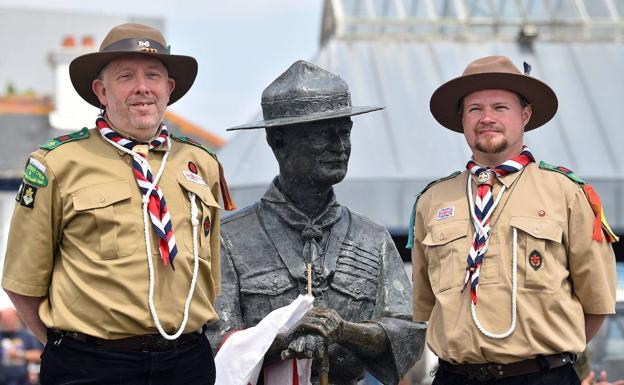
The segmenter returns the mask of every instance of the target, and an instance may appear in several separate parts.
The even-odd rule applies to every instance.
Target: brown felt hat
[[[432,114],[439,123],[448,129],[458,132],[463,133],[461,118],[459,111],[459,104],[465,96],[475,91],[490,89],[505,89],[521,95],[531,104],[532,110],[531,118],[525,127],[525,132],[541,126],[550,120],[556,113],[558,106],[558,100],[553,90],[543,82],[520,72],[516,66],[505,56],[489,56],[475,60],[468,65],[462,75],[443,84],[434,92],[430,100],[430,109]]]
[[[145,55],[159,59],[167,67],[169,77],[174,79],[176,83],[168,104],[172,104],[183,96],[191,87],[196,77],[198,67],[197,62],[193,57],[180,55],[172,55],[164,37],[160,31],[152,27],[134,23],[127,23],[112,28],[103,41],[98,52],[89,53],[75,58],[70,64],[69,70],[72,83],[78,94],[87,102],[99,108],[100,104],[99,100],[92,90],[92,83],[104,67],[112,61],[120,57],[130,55]]]

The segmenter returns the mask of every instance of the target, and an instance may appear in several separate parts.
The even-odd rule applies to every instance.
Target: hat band
[[[149,39],[128,38],[114,42],[100,50],[100,52],[113,52],[124,51],[137,52],[152,53],[169,54],[170,51],[169,47],[165,47],[157,41]]]
[[[300,117],[320,113],[336,111],[351,107],[350,93],[312,98],[303,98],[280,101],[262,103],[263,115],[265,120],[290,117]]]

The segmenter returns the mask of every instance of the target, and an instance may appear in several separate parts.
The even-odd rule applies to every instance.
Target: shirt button
[[[539,234],[539,228],[538,230],[537,228],[533,230],[533,232],[535,235]]]
[[[439,236],[439,240],[444,240],[445,237],[444,234],[440,234]]]
[[[98,203],[104,203],[106,199],[105,198],[105,197],[100,195],[97,199]]]

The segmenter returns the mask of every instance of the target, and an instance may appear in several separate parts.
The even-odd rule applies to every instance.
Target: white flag
[[[287,306],[274,310],[255,326],[250,328],[233,333],[225,342],[218,352],[215,358],[216,370],[216,385],[256,385],[265,354],[278,334],[286,333],[311,309],[314,298],[308,295],[300,296]],[[310,360],[287,360],[270,366],[270,370],[265,369],[265,385],[292,385],[296,377],[299,385],[310,385],[310,370],[311,364]],[[297,376],[292,374],[297,368]]]

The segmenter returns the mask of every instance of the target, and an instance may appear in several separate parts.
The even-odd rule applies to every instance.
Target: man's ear
[[[523,126],[526,126],[530,120],[530,119],[532,115],[532,107],[530,104],[528,105],[522,109],[522,118]]]
[[[102,80],[98,78],[96,78],[92,83],[92,90],[99,100],[101,105],[103,106],[107,106],[107,102],[106,89]]]
[[[168,78],[169,95],[169,97],[175,88],[175,79],[171,78]]]

